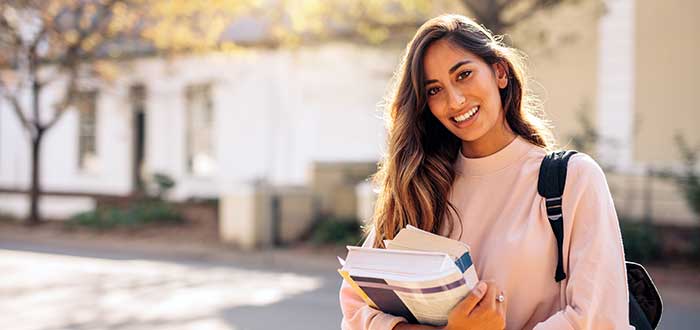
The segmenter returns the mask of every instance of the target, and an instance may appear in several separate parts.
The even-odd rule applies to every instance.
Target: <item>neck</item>
[[[462,141],[462,153],[465,158],[482,158],[493,154],[509,145],[517,136],[505,123],[503,129],[495,130],[486,133],[485,135],[474,141]]]

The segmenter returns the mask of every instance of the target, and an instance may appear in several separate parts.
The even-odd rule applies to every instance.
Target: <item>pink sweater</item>
[[[618,220],[604,174],[595,161],[585,154],[576,154],[570,159],[563,201],[564,227],[564,262],[567,279],[557,284],[554,279],[557,256],[556,241],[546,215],[545,201],[537,192],[537,180],[540,163],[546,153],[544,149],[537,147],[519,137],[495,154],[483,158],[469,159],[460,155],[455,165],[458,175],[452,189],[450,199],[460,213],[462,220],[451,233],[442,234],[467,243],[470,247],[474,263],[480,279],[495,281],[509,300],[506,321],[508,330],[525,329],[579,330],[634,329],[628,321],[628,298],[623,250]],[[340,291],[340,302],[343,315],[342,329],[359,329],[390,330],[402,319],[368,307],[344,281]],[[371,236],[364,245],[371,245]]]

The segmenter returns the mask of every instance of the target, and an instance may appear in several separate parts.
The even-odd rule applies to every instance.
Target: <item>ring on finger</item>
[[[500,294],[496,296],[496,298],[497,302],[501,303],[505,301],[505,298],[503,293],[501,292]]]

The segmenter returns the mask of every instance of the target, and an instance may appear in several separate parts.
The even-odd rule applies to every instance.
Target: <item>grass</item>
[[[356,245],[362,241],[362,231],[359,222],[355,219],[325,218],[319,221],[313,230],[311,236],[311,242],[318,245],[330,244],[341,245]]]
[[[649,224],[625,221],[620,221],[622,236],[626,259],[630,261],[639,262],[639,263],[653,261],[657,260],[661,256],[662,248],[660,240],[657,233]]]

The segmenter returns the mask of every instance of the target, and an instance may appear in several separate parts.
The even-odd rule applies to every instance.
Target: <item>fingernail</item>
[[[475,294],[481,295],[484,294],[487,288],[487,286],[485,282],[479,282],[474,288],[473,290]]]

